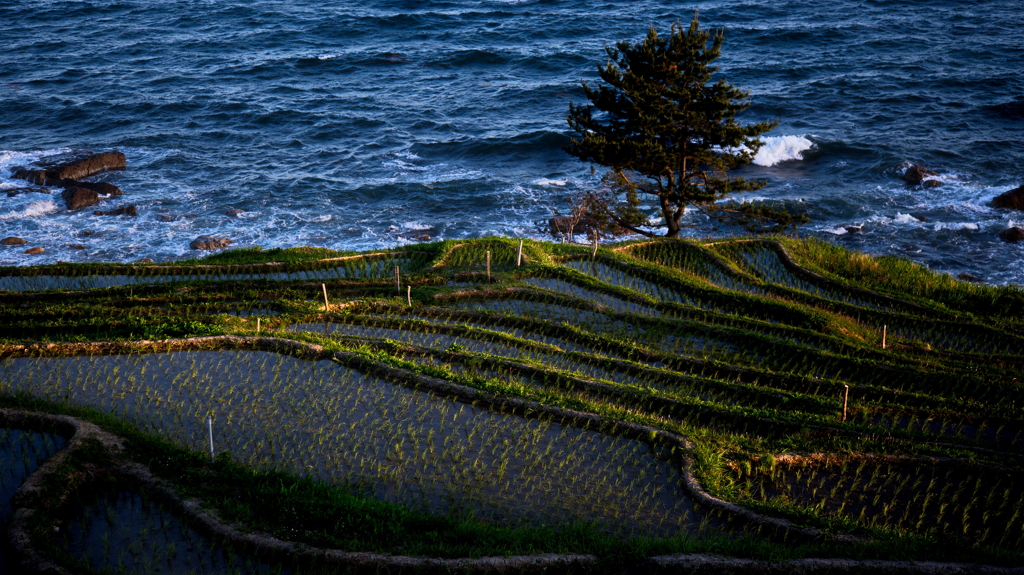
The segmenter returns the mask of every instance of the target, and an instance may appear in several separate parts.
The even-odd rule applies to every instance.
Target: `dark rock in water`
[[[993,199],[992,202],[993,207],[1000,208],[1024,211],[1024,186],[1022,186],[1003,193]]]
[[[109,196],[123,195],[123,191],[119,187],[107,182],[84,182],[73,180],[65,180],[60,183],[64,188],[76,187],[80,187],[94,191],[102,195],[111,195]]]
[[[84,188],[75,187],[65,189],[62,193],[62,197],[66,204],[68,210],[75,210],[93,205],[100,201],[99,195],[95,191]]]
[[[1024,229],[1015,226],[1004,230],[999,233],[999,237],[1006,242],[1015,243],[1024,239]]]
[[[862,231],[862,227],[860,226],[848,226],[844,228],[848,233],[861,233]]]
[[[88,237],[94,235],[96,232],[93,230],[83,230],[85,231],[81,232],[82,235]]]
[[[225,216],[226,215],[230,217],[236,217],[240,215],[241,214],[245,213],[245,210],[237,209],[232,209],[225,212]]]
[[[194,240],[190,244],[190,248],[197,250],[211,250],[227,248],[232,242],[229,238],[214,238],[208,235],[203,235]]]
[[[13,197],[25,193],[39,193],[50,194],[53,192],[47,188],[34,186],[32,187],[25,187],[15,188],[7,190],[7,197]]]
[[[921,222],[925,222],[925,223],[929,221],[925,216],[911,214],[911,216]]]
[[[85,245],[77,244],[72,244],[68,245],[69,248],[75,250],[85,250],[86,246]]]
[[[95,215],[114,216],[119,215],[138,216],[137,206],[133,205],[129,205],[127,206],[123,206],[113,210],[105,211],[94,211],[93,214]]]
[[[966,272],[958,274],[957,278],[963,280],[976,283],[985,281],[983,279]]]
[[[107,170],[124,169],[126,165],[126,158],[122,152],[106,152],[97,154],[88,153],[65,154],[41,158],[37,163],[44,169],[19,168],[14,171],[13,177],[26,180],[39,185],[58,184],[63,180],[78,180]]]
[[[14,167],[12,170],[12,177],[14,178],[21,179],[36,184],[45,185],[47,177],[45,170],[21,167]]]
[[[155,263],[155,260],[151,258],[142,258],[138,260],[137,259],[137,263]]]
[[[426,242],[431,240],[432,236],[429,234],[423,233],[425,234],[420,234],[411,236],[409,238],[417,241]]]
[[[171,222],[176,221],[177,218],[175,216],[171,215],[162,214],[158,214],[156,217],[157,221],[166,222]]]
[[[23,245],[27,243],[24,239],[17,237],[7,237],[0,241],[0,245]]]
[[[45,252],[45,249],[41,247],[32,247],[34,248],[30,248],[23,253],[27,254],[32,255],[40,254]]]
[[[937,172],[928,169],[923,166],[915,164],[908,168],[902,177],[904,181],[911,185],[921,185],[926,177],[937,176]],[[934,180],[928,180],[923,183],[927,187],[933,187],[941,185],[941,182]]]

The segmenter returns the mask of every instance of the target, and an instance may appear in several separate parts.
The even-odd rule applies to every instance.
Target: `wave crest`
[[[771,136],[762,138],[764,143],[753,159],[753,163],[765,167],[773,166],[784,161],[803,159],[803,152],[813,147],[814,143],[803,136],[787,135],[789,136]]]

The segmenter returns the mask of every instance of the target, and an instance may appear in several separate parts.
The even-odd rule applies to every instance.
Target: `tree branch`
[[[624,221],[604,205],[604,203],[597,199],[592,192],[587,192],[588,196],[594,204],[600,207],[600,209],[618,225],[633,232],[649,237],[658,237],[658,234],[651,233],[637,228]]]

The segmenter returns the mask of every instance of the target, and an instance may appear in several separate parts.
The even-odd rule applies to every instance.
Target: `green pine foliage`
[[[749,93],[721,79],[711,81],[718,67],[711,65],[720,56],[724,33],[701,29],[696,13],[688,29],[674,23],[668,37],[661,37],[653,27],[638,45],[623,41],[608,49],[609,62],[597,70],[604,84],[595,87],[582,83],[590,105],[580,106],[571,104],[567,118],[570,127],[580,134],[564,149],[581,160],[608,167],[612,176],[603,179],[601,189],[589,195],[591,215],[597,221],[609,220],[625,229],[648,236],[655,235],[643,229],[649,222],[638,209],[640,196],[653,200],[664,219],[667,237],[678,237],[685,208],[695,207],[715,217],[729,219],[753,229],[765,229],[764,220],[795,227],[806,220],[802,217],[793,218],[781,210],[760,205],[736,204],[724,210],[715,202],[736,193],[761,189],[767,182],[728,175],[730,171],[749,163],[764,142],[756,138],[778,125],[772,121],[741,125],[735,117],[749,106]]]

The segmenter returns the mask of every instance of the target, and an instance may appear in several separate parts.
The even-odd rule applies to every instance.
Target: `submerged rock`
[[[155,263],[155,260],[151,258],[142,258],[136,261],[136,263]]]
[[[64,180],[61,185],[66,188],[73,187],[80,187],[94,191],[102,195],[116,196],[117,195],[123,195],[124,193],[118,186],[105,182],[84,182],[73,180]]]
[[[1024,211],[1024,185],[1017,188],[1003,193],[993,199],[992,202],[993,207],[998,208],[1017,210]]]
[[[94,211],[93,215],[113,216],[120,215],[137,216],[138,213],[136,205],[129,205],[127,206],[123,206],[113,210],[105,211]]]
[[[225,216],[226,215],[230,217],[236,217],[240,215],[241,214],[245,213],[245,210],[237,209],[232,209],[225,212]]]
[[[97,154],[88,152],[83,153],[65,154],[41,158],[37,163],[43,169],[27,168],[18,168],[14,170],[13,177],[25,180],[40,185],[59,184],[64,180],[78,180],[107,170],[124,169],[126,165],[126,158],[122,152],[106,152]]]
[[[98,193],[89,189],[78,187],[66,188],[62,193],[62,197],[66,204],[67,209],[71,210],[75,210],[90,206],[99,202],[100,198]]]
[[[34,186],[30,187],[22,187],[10,189],[7,190],[7,197],[13,197],[25,193],[37,193],[50,194],[53,192],[47,188],[41,187]]]
[[[1006,242],[1015,243],[1024,239],[1024,229],[1015,226],[1004,230],[999,233],[999,237]]]
[[[15,237],[7,237],[0,241],[0,245],[23,245],[27,243],[26,240],[19,237]]]
[[[40,254],[45,252],[45,249],[41,247],[35,247],[27,249],[24,253],[26,254],[33,255],[35,255]]]
[[[926,187],[935,187],[941,185],[941,182],[937,180],[925,180],[925,178],[933,176],[938,176],[937,172],[928,169],[921,165],[915,164],[908,168],[902,177],[904,181],[911,185],[923,185]]]
[[[232,242],[229,238],[215,238],[208,235],[204,235],[195,239],[189,244],[191,249],[200,250],[211,250],[227,248]]]

